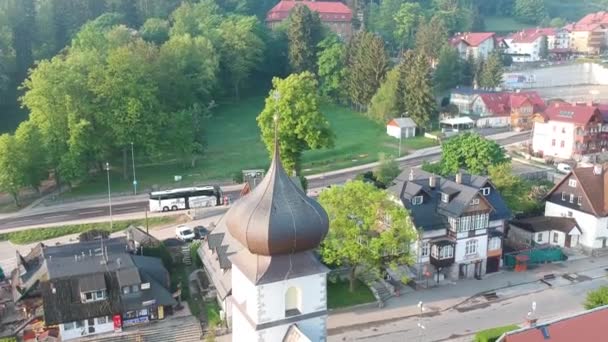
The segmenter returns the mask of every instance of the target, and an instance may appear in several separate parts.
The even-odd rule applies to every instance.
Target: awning
[[[464,125],[469,124],[473,126],[474,122],[470,117],[466,116],[462,116],[462,117],[451,118],[449,119],[445,119],[440,122],[441,124],[454,125]]]

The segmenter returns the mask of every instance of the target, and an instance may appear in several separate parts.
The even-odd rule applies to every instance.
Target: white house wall
[[[602,248],[602,243],[601,239],[608,238],[608,217],[597,218],[593,215],[566,207],[552,202],[546,202],[545,207],[545,216],[558,217],[568,217],[568,212],[572,212],[572,216],[576,221],[583,233],[580,237],[579,243],[585,247],[590,248]]]
[[[244,342],[273,342],[282,341],[290,325],[283,325],[274,327],[267,329],[256,331],[251,326],[238,310],[235,311],[233,326],[234,326],[232,333],[233,341]],[[311,341],[325,342],[326,333],[326,322],[327,316],[322,316],[296,322],[299,328]]]
[[[556,121],[550,121],[546,123],[541,123],[537,122],[534,124],[533,147],[534,153],[542,152],[544,156],[554,157],[564,159],[568,159],[572,158],[574,150],[574,132],[575,126],[571,123],[567,123]],[[564,147],[561,147],[562,140],[564,143]],[[553,140],[555,140],[555,146],[553,146]]]
[[[487,242],[488,238],[487,235],[482,235],[484,236],[475,237],[468,239],[462,239],[457,241],[455,255],[455,263],[467,263],[472,261],[479,260],[487,258]],[[477,252],[472,255],[465,255],[466,242],[471,240],[477,240]]]
[[[106,323],[102,324],[97,324],[98,321],[96,317],[94,323],[95,333],[88,333],[88,328],[90,327],[88,324],[88,320],[83,320],[83,327],[66,330],[64,328],[64,324],[59,324],[60,334],[62,340],[69,340],[98,334],[103,333],[114,331],[114,324],[111,316],[106,316]]]

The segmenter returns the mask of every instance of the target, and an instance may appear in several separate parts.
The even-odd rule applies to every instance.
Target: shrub
[[[198,241],[194,241],[190,246],[190,250],[191,258],[193,261],[194,265],[198,268],[202,268],[202,261],[198,253],[198,250],[202,242]]]
[[[161,245],[154,247],[143,247],[143,255],[148,256],[160,258],[162,260],[163,264],[170,274],[173,270],[173,260],[171,255],[169,251],[165,245],[161,243]]]
[[[479,332],[475,335],[474,342],[495,342],[503,334],[520,328],[516,325],[509,325],[507,326],[498,327],[485,330]]]
[[[584,304],[585,308],[589,310],[596,308],[601,306],[608,305],[608,286],[603,286],[596,290],[588,292],[586,300]]]

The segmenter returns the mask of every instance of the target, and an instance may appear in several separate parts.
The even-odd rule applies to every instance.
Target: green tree
[[[36,5],[34,0],[11,0],[13,11],[10,12],[10,19],[12,22],[12,34],[13,40],[12,45],[15,51],[15,55],[17,78],[19,83],[27,74],[27,70],[33,62],[33,55],[32,50],[35,31]]]
[[[394,14],[393,18],[395,23],[395,28],[393,31],[393,36],[397,46],[402,49],[413,45],[413,40],[416,29],[420,24],[424,17],[423,11],[421,5],[417,3],[406,2],[401,4],[398,11]]]
[[[490,179],[500,193],[507,205],[515,214],[534,213],[544,208],[544,203],[543,199],[548,190],[545,186],[532,185],[529,181],[524,180],[513,173],[512,167],[509,162],[503,162],[499,164],[488,166],[488,175]]]
[[[490,165],[500,164],[506,161],[505,154],[501,146],[494,141],[485,138],[475,133],[465,133],[452,138],[442,145],[441,159],[442,169],[444,174],[455,174],[459,169],[463,168],[473,174],[486,174]]]
[[[382,183],[388,187],[391,183],[400,173],[398,162],[390,155],[381,154],[379,164],[374,173],[376,180]]]
[[[387,73],[386,78],[372,98],[367,113],[368,116],[373,119],[384,124],[391,118],[398,117],[403,113],[403,109],[401,105],[404,95],[401,91],[400,85],[401,75],[399,67],[396,67]]]
[[[319,197],[319,202],[327,212],[330,219],[330,228],[327,236],[321,245],[320,252],[324,262],[335,265],[343,265],[351,268],[350,275],[350,292],[354,291],[357,269],[364,268],[368,271],[382,273],[382,267],[389,266],[393,267],[399,264],[409,264],[412,260],[409,247],[415,238],[416,232],[412,226],[406,210],[400,205],[391,200],[390,196],[383,190],[377,189],[374,185],[360,181],[349,181],[345,185],[333,187],[322,192]]]
[[[404,102],[406,111],[419,128],[428,128],[432,119],[436,116],[437,104],[434,95],[431,74],[431,69],[428,60],[424,55],[420,54],[415,55],[411,52],[406,55],[404,63],[410,68],[404,78]]]
[[[180,36],[186,34],[193,36],[203,35],[213,40],[215,40],[211,37],[222,20],[221,10],[214,0],[202,0],[196,3],[184,2],[171,14],[170,19],[172,25],[170,35]]]
[[[14,202],[17,207],[21,206],[19,195],[20,190],[24,185],[24,180],[22,172],[22,165],[18,147],[16,142],[14,136],[8,134],[0,135],[0,190],[10,194],[13,198]]]
[[[350,99],[361,111],[366,109],[383,80],[388,70],[389,59],[385,49],[383,40],[380,37],[368,32],[363,31],[356,34],[349,44],[347,52],[347,67],[346,86]]]
[[[487,61],[483,64],[481,73],[479,77],[479,86],[483,88],[494,89],[502,85],[503,81],[503,66],[502,61],[500,56],[496,51],[488,57]]]
[[[516,19],[522,22],[531,24],[535,24],[540,23],[541,20],[547,16],[547,12],[545,6],[544,0],[515,0],[514,8],[514,12]]]
[[[297,73],[308,71],[315,73],[317,63],[316,60],[317,46],[321,39],[321,22],[317,12],[312,12],[306,5],[297,5],[291,12],[289,17],[287,33],[289,42],[288,49],[289,60],[292,72]]]
[[[548,50],[548,43],[547,36],[543,35],[541,38],[539,49],[539,57],[542,59],[546,59],[548,56],[549,51]]]
[[[551,18],[549,26],[556,28],[560,28],[566,25],[567,23],[568,22],[564,19],[559,17],[556,17],[552,19]]]
[[[475,61],[472,55],[469,55],[467,59],[460,61],[460,67],[459,84],[466,86],[472,86],[475,78],[475,65],[476,67]]]
[[[445,45],[440,52],[438,62],[434,74],[434,81],[436,89],[440,91],[445,91],[453,88],[460,84],[461,80],[461,67],[464,63],[460,59],[459,54],[457,50],[448,45]]]
[[[38,192],[39,188],[40,182],[48,177],[48,171],[46,161],[46,157],[42,137],[37,127],[31,121],[25,121],[20,124],[15,133],[15,142],[18,148],[20,158],[21,170],[24,184],[31,187]]]
[[[404,2],[403,0],[385,0],[376,4],[374,3],[370,5],[369,15],[367,17],[367,21],[369,30],[380,35],[384,41],[388,43],[390,47],[395,48],[399,45],[395,39],[395,35],[397,28],[395,14],[399,12],[400,8]]]
[[[321,95],[337,101],[341,101],[345,98],[344,81],[346,74],[345,66],[346,52],[346,46],[340,41],[336,35],[329,35],[319,43],[317,57],[318,63],[317,67],[319,79],[319,88]]]
[[[305,72],[298,74],[293,74],[284,79],[273,78],[273,87],[265,101],[265,107],[256,120],[261,131],[261,136],[271,156],[274,151],[275,125],[275,116],[278,116],[278,125],[277,130],[280,146],[279,146],[284,167],[289,172],[299,173],[301,165],[301,158],[304,150],[326,148],[333,146],[333,133],[326,118],[319,110],[317,82],[311,72]]]
[[[418,28],[416,35],[415,47],[418,53],[423,55],[431,61],[436,61],[442,48],[446,43],[448,38],[446,32],[447,32],[444,25],[441,21],[434,17],[430,21],[422,23]]]
[[[588,292],[586,300],[584,304],[585,308],[589,310],[602,306],[608,305],[608,286],[603,286],[598,289],[593,291]]]
[[[140,30],[143,39],[149,42],[152,42],[158,45],[161,45],[169,39],[169,22],[166,20],[158,18],[148,18],[144,23]]]
[[[264,52],[264,42],[258,35],[256,31],[259,29],[259,22],[257,18],[253,16],[246,17],[242,16],[229,16],[219,25],[220,37],[220,51],[223,63],[223,69],[226,70],[236,98],[238,100],[241,86],[244,81],[248,79],[254,69],[261,63]]]

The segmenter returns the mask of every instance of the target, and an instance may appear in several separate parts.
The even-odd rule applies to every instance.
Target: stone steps
[[[366,272],[358,274],[358,278],[363,282],[370,287],[374,295],[380,304],[381,305],[393,296],[391,293],[382,282],[378,281],[378,279],[373,275]]]

